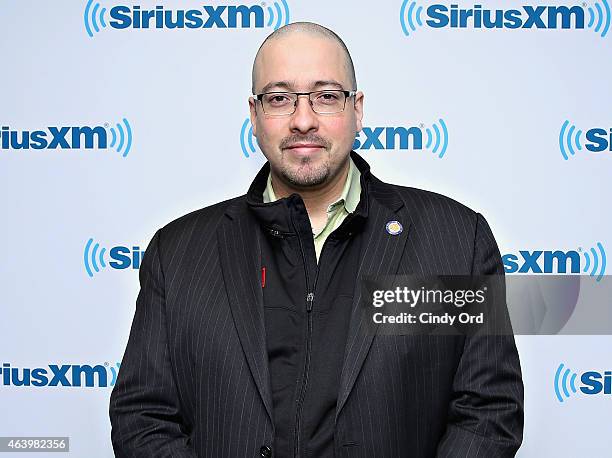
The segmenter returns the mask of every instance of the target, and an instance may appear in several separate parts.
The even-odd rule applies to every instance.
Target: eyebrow
[[[292,91],[294,87],[293,82],[285,81],[278,81],[274,82],[271,82],[267,84],[262,88],[261,93],[265,93],[269,91],[274,88],[282,89],[288,91]],[[320,80],[312,84],[310,88],[315,89],[324,86],[333,86],[339,89],[343,89],[343,85],[337,81],[333,80]]]

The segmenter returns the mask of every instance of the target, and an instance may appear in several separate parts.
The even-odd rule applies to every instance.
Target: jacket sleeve
[[[155,457],[196,458],[196,454],[189,446],[188,426],[182,417],[179,397],[171,365],[166,329],[164,276],[160,260],[159,249],[160,230],[157,230],[145,252],[139,272],[140,289],[136,302],[136,309],[126,349],[121,364],[117,380],[111,394],[109,410],[111,425],[111,440],[116,457],[122,458]]]
[[[449,408],[447,429],[437,449],[437,458],[514,457],[522,442],[523,430],[523,385],[519,358],[513,335],[510,331],[509,335],[481,334],[466,337],[463,350],[454,379],[452,399]],[[499,250],[487,222],[482,215],[477,214],[476,229],[472,267],[472,275],[503,275],[504,271]],[[502,319],[509,321],[507,306],[504,299],[501,309]]]

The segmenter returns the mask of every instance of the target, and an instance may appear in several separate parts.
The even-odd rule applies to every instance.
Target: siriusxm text
[[[264,27],[264,9],[258,5],[249,6],[245,5],[232,6],[220,5],[203,5],[202,9],[176,10],[170,10],[158,4],[154,9],[142,9],[138,6],[117,5],[110,10],[110,26],[116,29],[134,28],[139,29],[154,28],[158,29],[165,28],[169,29],[180,28],[197,29],[206,28],[248,28],[253,27],[260,28]]]
[[[586,138],[589,143],[585,144],[586,149],[592,152],[612,151],[612,127],[609,132],[602,128],[592,128],[586,132]]]
[[[585,394],[590,395],[600,394],[602,393],[608,395],[612,394],[612,371],[606,371],[603,373],[595,371],[586,371],[581,376],[581,381],[584,386],[580,387],[580,391]]]
[[[382,149],[395,149],[397,146],[400,150],[409,148],[418,149],[423,149],[423,133],[421,129],[417,127],[364,127],[361,131],[357,132],[355,140],[353,145],[353,149]]]
[[[581,258],[579,253],[573,250],[567,251],[525,251],[521,250],[518,254],[506,254],[502,256],[504,267],[506,273],[568,273],[580,273],[580,266]]]
[[[455,4],[448,6],[440,4],[432,4],[427,9],[427,16],[430,18],[425,21],[431,28],[442,28],[446,27],[457,28],[501,28],[516,29],[523,28],[554,29],[558,28],[567,29],[572,28],[583,29],[585,22],[585,10],[579,6],[534,6],[524,5],[519,9],[487,9],[478,4],[471,8],[464,9]]]
[[[31,368],[21,368],[11,367],[9,363],[3,363],[0,369],[0,380],[2,385],[7,386],[28,386],[41,387],[45,386],[54,387],[58,386],[75,387],[109,387],[110,379],[107,368],[103,365],[61,365],[51,364],[45,367]]]
[[[91,126],[66,126],[62,127],[52,126],[48,127],[47,130],[37,130],[33,131],[25,130],[18,131],[12,130],[7,126],[0,127],[0,148],[5,149],[80,149],[107,148],[108,139],[106,129],[101,126],[89,127]]]
[[[112,260],[108,264],[115,269],[125,269],[131,267],[134,269],[139,269],[141,260],[144,254],[137,245],[131,248],[123,246],[116,246],[112,248],[111,247],[109,255]]]

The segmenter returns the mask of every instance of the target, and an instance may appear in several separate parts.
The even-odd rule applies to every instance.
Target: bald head
[[[259,81],[260,69],[263,54],[270,43],[277,42],[283,38],[292,37],[302,34],[311,38],[317,38],[329,40],[338,46],[343,57],[343,64],[346,74],[347,81],[350,83],[351,87],[345,89],[356,90],[357,86],[355,72],[353,62],[347,47],[340,37],[332,31],[318,24],[309,22],[296,22],[284,26],[271,33],[263,42],[259,48],[255,57],[252,69],[252,93],[255,94],[261,90],[262,81]]]

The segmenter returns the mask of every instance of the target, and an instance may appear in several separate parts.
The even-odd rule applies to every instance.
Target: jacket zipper
[[[302,377],[302,384],[297,402],[295,426],[295,432],[294,430],[295,439],[294,458],[300,458],[301,445],[300,440],[300,426],[302,409],[308,381],[310,361],[312,329],[313,325],[312,320],[312,312],[314,304],[316,284],[319,270],[317,265],[315,280],[312,290],[310,290],[310,284],[308,272],[308,267],[301,238],[297,229],[296,232],[305,269],[306,284],[308,291],[306,298],[307,324],[307,341],[304,367]],[[295,223],[294,228],[295,231]]]
[[[311,344],[313,323],[312,312],[314,305],[316,287],[319,271],[319,264],[317,261],[317,266],[314,283],[311,290],[309,281],[308,268],[301,238],[294,224],[293,218],[291,218],[292,224],[297,235],[298,240],[302,257],[304,263],[305,271],[306,286],[309,291],[306,296],[307,326],[307,342],[305,360],[302,378],[302,383],[296,411],[295,432],[295,439],[294,458],[300,458],[301,447],[300,436],[300,429],[301,413],[305,394],[308,383],[309,368],[311,355]],[[320,255],[321,257],[329,238],[325,240]]]
[[[307,346],[306,350],[304,370],[301,389],[298,401],[296,412],[295,437],[295,457],[299,458],[301,445],[300,440],[301,418],[302,408],[308,382],[311,347],[312,325],[312,311],[314,299],[314,293],[310,292],[307,296],[307,313],[308,317],[307,340]]]

